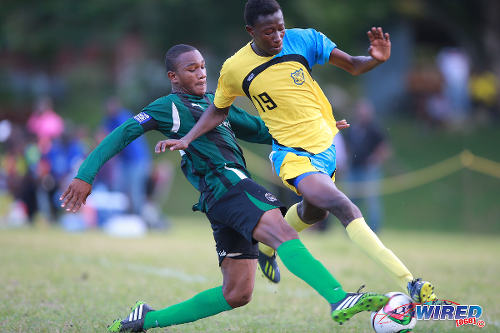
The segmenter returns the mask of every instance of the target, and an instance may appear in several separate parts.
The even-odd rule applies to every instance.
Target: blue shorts
[[[308,175],[312,173],[323,173],[329,175],[334,181],[334,177],[336,168],[336,150],[334,144],[322,152],[317,154],[313,154],[306,151],[294,148],[283,146],[273,142],[272,151],[270,158],[276,173],[282,180],[285,185],[298,193],[296,187],[299,182]]]

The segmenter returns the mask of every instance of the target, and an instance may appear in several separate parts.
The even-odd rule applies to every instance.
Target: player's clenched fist
[[[336,126],[338,130],[342,130],[350,127],[350,124],[344,119],[343,119],[339,121],[336,121]]]

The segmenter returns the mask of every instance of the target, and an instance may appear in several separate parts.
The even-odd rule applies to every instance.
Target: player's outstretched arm
[[[370,42],[370,46],[368,50],[369,56],[352,56],[345,52],[336,48],[331,52],[329,62],[334,65],[345,70],[353,75],[358,75],[367,72],[390,58],[391,50],[391,43],[389,33],[384,33],[381,27],[377,28],[373,27],[367,33]]]
[[[86,203],[86,199],[91,192],[93,180],[104,163],[117,154],[131,142],[144,133],[143,129],[139,123],[133,119],[129,119],[110,133],[87,157],[79,168],[77,176],[73,180],[60,198],[61,205],[66,211],[77,212],[81,205]]]
[[[158,153],[160,152],[164,152],[167,147],[170,151],[176,150],[183,150],[187,149],[190,143],[200,136],[213,129],[219,125],[225,120],[227,116],[229,111],[229,107],[220,109],[218,108],[212,103],[203,113],[202,115],[195,125],[185,136],[180,139],[171,139],[158,142],[162,142],[162,144],[158,151],[156,150],[158,147],[158,143],[154,150]]]
[[[248,142],[272,145],[272,138],[267,127],[260,117],[255,116],[240,108],[233,105],[230,107],[230,111],[227,119],[229,122],[234,133],[237,138]]]

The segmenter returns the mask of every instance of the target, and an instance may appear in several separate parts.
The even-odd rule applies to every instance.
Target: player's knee
[[[252,297],[253,288],[246,287],[246,288],[233,289],[228,291],[227,293],[224,293],[224,299],[225,297],[227,303],[233,308],[241,307],[247,304],[251,301]]]
[[[332,203],[330,210],[340,221],[346,227],[351,221],[362,216],[360,211],[358,207],[350,200],[346,197],[342,197]]]
[[[330,201],[329,205],[329,209],[332,213],[336,215],[338,214],[342,215],[349,214],[349,213],[352,209],[350,200],[347,199],[347,198],[339,197],[335,199]]]
[[[305,222],[309,224],[312,224],[323,220],[327,218],[329,213],[328,210],[320,209],[306,209],[308,210],[304,210],[303,215],[302,213],[301,219]]]

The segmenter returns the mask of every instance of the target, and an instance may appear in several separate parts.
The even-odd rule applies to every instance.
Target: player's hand
[[[337,121],[336,122],[336,126],[338,130],[342,130],[350,127],[350,124],[344,119],[343,120]]]
[[[182,139],[176,140],[178,139],[169,139],[167,140],[163,140],[158,142],[155,147],[155,152],[158,153],[165,152],[167,148],[172,151],[177,150],[184,150],[188,148],[189,144],[187,143]]]
[[[78,211],[82,204],[85,204],[88,196],[91,192],[92,187],[93,186],[82,180],[75,178],[71,182],[66,190],[59,199],[62,201],[61,207],[65,208],[66,211],[74,213]]]
[[[367,32],[368,37],[370,42],[370,46],[368,51],[371,56],[378,61],[383,62],[389,59],[391,52],[391,43],[389,34],[387,33],[384,34],[381,27],[376,28],[372,27],[370,31]]]

